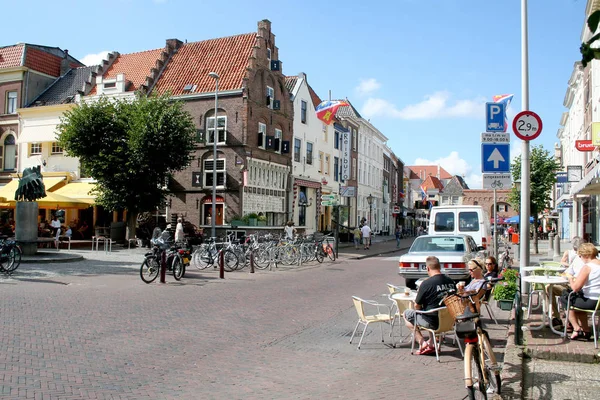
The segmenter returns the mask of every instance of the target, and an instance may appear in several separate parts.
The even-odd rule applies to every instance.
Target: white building
[[[384,225],[383,181],[383,151],[387,138],[375,127],[367,120],[361,117],[358,121],[360,126],[359,128],[358,161],[358,208],[359,220],[363,218],[370,222],[372,231],[376,232],[380,232]],[[372,205],[368,203],[369,196],[372,196]]]

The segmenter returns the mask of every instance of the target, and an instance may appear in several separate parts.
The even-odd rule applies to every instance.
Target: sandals
[[[427,343],[419,349],[416,353],[418,355],[425,355],[434,354],[436,349]]]
[[[586,332],[582,330],[578,330],[580,331],[575,331],[570,337],[571,340],[579,340],[586,341],[590,339],[591,338],[591,334],[590,332]]]

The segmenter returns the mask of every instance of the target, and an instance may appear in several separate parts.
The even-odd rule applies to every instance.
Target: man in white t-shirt
[[[57,215],[56,217],[56,214],[51,222],[50,226],[56,236],[57,229],[58,231],[61,227],[61,222],[59,221]]]
[[[363,238],[364,249],[369,249],[371,240],[371,230],[369,226],[365,223],[361,229],[362,238]]]

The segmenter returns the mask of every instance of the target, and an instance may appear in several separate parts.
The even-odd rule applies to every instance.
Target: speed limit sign
[[[514,118],[512,126],[514,132],[517,137],[523,140],[528,141],[532,140],[536,138],[541,134],[543,125],[541,119],[535,112],[529,111],[523,111],[518,114]]]

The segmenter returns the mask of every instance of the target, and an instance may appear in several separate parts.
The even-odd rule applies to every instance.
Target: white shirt
[[[175,235],[175,241],[183,241],[184,237],[184,233],[183,226],[181,222],[178,222],[176,226]]]
[[[284,227],[285,237],[289,239],[293,239],[294,235],[294,227],[292,226],[287,225]]]
[[[370,227],[368,225],[364,225],[361,229],[361,231],[363,238],[370,237],[371,231]]]
[[[61,226],[61,224],[59,220],[52,220],[51,223],[51,227],[56,228],[60,228]]]
[[[569,250],[568,251],[568,260],[569,266],[565,272],[571,275],[576,276],[584,265],[583,260],[578,256],[576,251],[575,251],[571,249]]]
[[[587,280],[584,284],[582,290],[585,297],[589,299],[596,300],[600,297],[600,267],[596,264],[590,263],[586,265],[588,265],[591,270]]]

